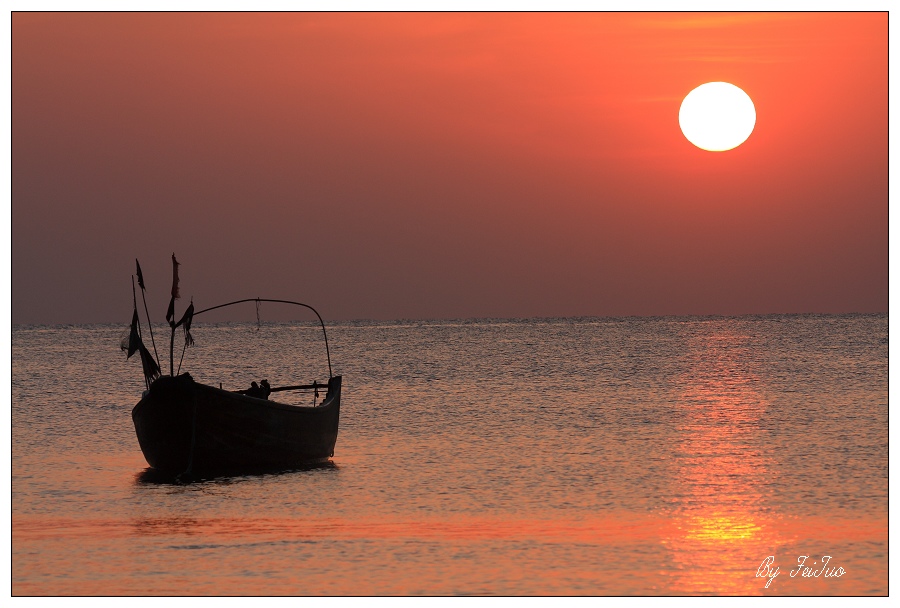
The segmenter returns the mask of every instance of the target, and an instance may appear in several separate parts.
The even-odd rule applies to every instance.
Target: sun
[[[707,151],[726,151],[741,145],[752,134],[756,121],[756,111],[752,100],[741,88],[726,82],[710,82],[699,86],[688,93],[682,102],[679,113],[679,123],[682,131],[687,139],[696,146]]]

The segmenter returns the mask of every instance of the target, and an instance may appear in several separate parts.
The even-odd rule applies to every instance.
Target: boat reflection
[[[204,534],[205,531],[201,525],[201,520],[191,517],[181,517],[134,518],[131,522],[134,534],[138,536],[151,536],[166,535],[170,536],[179,535],[192,536]]]
[[[777,517],[767,500],[769,483],[776,472],[772,460],[763,450],[764,441],[758,424],[769,404],[761,393],[760,381],[745,358],[751,337],[732,331],[722,331],[695,339],[690,352],[692,357],[681,383],[684,387],[677,407],[683,421],[678,427],[676,480],[671,513],[674,526],[663,542],[671,553],[672,566],[668,574],[670,592],[678,594],[751,595],[777,591],[777,587],[765,588],[766,579],[756,577],[757,569],[762,561],[787,542],[774,525]]]
[[[247,478],[284,475],[294,473],[317,471],[331,471],[340,469],[333,461],[329,460],[324,462],[311,464],[302,467],[284,468],[254,468],[232,469],[216,472],[205,472],[201,474],[187,475],[178,475],[162,472],[149,467],[135,475],[135,485],[181,485],[206,482],[226,483],[233,483]]]

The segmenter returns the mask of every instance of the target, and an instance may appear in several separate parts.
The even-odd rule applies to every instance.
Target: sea
[[[140,449],[130,415],[145,387],[138,356],[127,360],[120,347],[123,325],[14,326],[11,343],[11,592],[17,596],[429,596],[888,595],[888,315],[877,314],[714,317],[501,319],[329,323],[327,337],[333,374],[343,376],[340,430],[332,461],[313,468],[176,481],[152,475]],[[273,387],[326,380],[329,372],[321,326],[305,322],[193,324],[194,345],[182,353],[180,329],[175,344],[174,365],[203,383],[238,391],[265,377]],[[155,345],[168,374],[169,327],[154,326]],[[278,400],[311,406],[311,394],[284,392]]]

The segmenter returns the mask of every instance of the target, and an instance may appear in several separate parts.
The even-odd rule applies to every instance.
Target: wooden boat
[[[159,363],[143,343],[135,293],[131,329],[119,346],[129,354],[140,353],[147,389],[131,413],[140,447],[151,468],[164,474],[221,473],[233,471],[287,469],[325,462],[333,455],[339,427],[342,377],[333,375],[324,322],[318,312],[307,304],[286,300],[251,298],[218,305],[195,312],[192,302],[179,322],[174,319],[174,306],[178,293],[178,263],[173,253],[173,278],[172,297],[166,317],[171,329],[169,357],[170,375],[160,375]],[[205,312],[245,302],[271,302],[301,306],[313,311],[322,327],[328,364],[329,382],[271,388],[265,380],[262,389],[254,383],[250,390],[228,391],[198,383],[188,373],[180,374],[181,362],[176,373],[174,363],[174,343],[176,328],[184,328],[182,360],[187,346],[193,344],[190,328],[194,317]],[[324,399],[313,406],[290,405],[267,399],[270,393],[311,389],[317,402],[321,391],[325,391]],[[137,262],[137,279],[143,294],[144,284],[141,269]],[[156,346],[150,324],[149,333],[155,352]]]
[[[333,455],[338,432],[342,376],[333,376],[326,385],[317,385],[327,391],[321,403],[310,407],[290,405],[196,383],[188,373],[177,376],[162,376],[156,379],[131,413],[141,449],[149,465],[160,472],[174,474],[246,470],[289,469],[327,461]]]

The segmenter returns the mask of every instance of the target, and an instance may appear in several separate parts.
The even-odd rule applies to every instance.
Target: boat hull
[[[156,380],[131,413],[140,446],[149,466],[161,472],[179,474],[185,472],[218,472],[256,469],[295,468],[326,461],[333,455],[338,432],[340,407],[341,377],[336,375],[329,381],[327,393],[321,404],[315,407],[294,406],[231,392],[197,383],[187,373],[177,377],[165,376]]]

